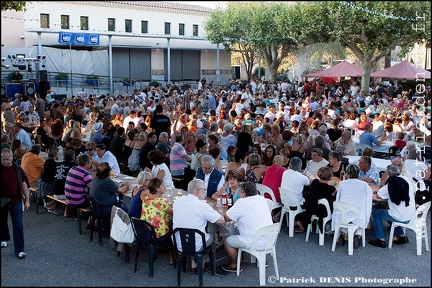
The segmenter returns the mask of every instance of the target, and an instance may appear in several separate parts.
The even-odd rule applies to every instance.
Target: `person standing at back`
[[[156,144],[158,139],[156,135],[156,133],[152,132],[148,134],[148,139],[146,143],[140,148],[139,155],[139,163],[140,167],[144,170],[146,168],[151,169],[153,166],[150,161],[148,157],[149,152],[155,150],[156,148]]]
[[[154,133],[156,133],[158,139],[161,132],[165,132],[169,134],[170,132],[171,123],[171,119],[163,113],[163,106],[159,104],[158,104],[155,111],[157,115],[152,117],[150,124],[150,127]]]
[[[12,150],[8,148],[1,149],[1,162],[0,177],[2,185],[1,194],[0,230],[1,246],[2,249],[7,247],[10,236],[8,225],[8,213],[10,214],[12,222],[14,243],[14,252],[17,257],[21,258],[25,258],[26,254],[24,251],[24,237],[23,214],[23,210],[27,211],[30,206],[29,191],[28,192],[29,184],[26,174],[22,168],[13,162],[13,157]]]

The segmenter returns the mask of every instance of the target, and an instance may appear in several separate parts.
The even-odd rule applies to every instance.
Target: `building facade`
[[[223,85],[232,77],[230,55],[224,50],[222,45],[213,44],[205,39],[204,24],[210,12],[209,8],[201,6],[166,2],[147,1],[33,1],[28,3],[25,12],[2,11],[2,64],[7,62],[10,55],[23,54],[28,62],[35,62],[33,68],[47,70],[50,75],[61,73],[104,76],[113,79],[129,78],[138,81],[180,82],[185,81],[198,81],[204,77],[209,81]],[[72,44],[62,44],[59,37],[61,33],[98,35],[98,45]],[[40,56],[45,56],[44,62],[38,60]]]

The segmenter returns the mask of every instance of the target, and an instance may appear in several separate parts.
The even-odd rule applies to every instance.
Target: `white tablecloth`
[[[384,141],[380,146],[378,146],[374,144],[372,148],[374,152],[383,153],[387,153],[389,152],[389,148],[394,145],[393,141]],[[352,138],[356,145],[357,148],[360,140],[354,137]]]
[[[388,165],[391,165],[391,160],[382,159],[376,158],[370,158],[372,159],[372,163],[376,166],[379,171],[385,171]],[[349,159],[349,163],[352,164],[358,164],[358,161],[361,156],[343,156]]]

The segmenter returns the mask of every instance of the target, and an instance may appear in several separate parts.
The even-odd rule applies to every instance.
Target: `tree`
[[[26,1],[1,1],[1,11],[10,10],[21,11],[25,11]]]
[[[262,55],[269,70],[270,80],[276,80],[278,68],[283,58],[296,47],[296,41],[286,33],[292,23],[288,21],[282,24],[278,15],[282,13],[289,14],[288,5],[284,3],[276,2],[228,2],[226,9],[218,8],[210,13],[209,20],[205,23],[206,38],[213,43],[222,43],[228,52],[238,52],[243,54],[243,60],[248,73],[248,80],[251,80],[252,69],[257,57],[257,52],[261,51]]]
[[[293,15],[300,15],[296,19],[296,24],[304,28],[298,32],[302,34],[300,38],[306,43],[339,42],[350,50],[361,61],[363,71],[361,87],[368,90],[372,67],[382,58],[388,55],[397,46],[402,47],[401,54],[406,53],[416,43],[426,39],[427,43],[430,43],[430,15],[431,3],[427,1],[401,2],[389,1],[354,1],[350,2],[338,1],[318,2],[299,3],[292,7],[296,11]]]
[[[248,82],[251,79],[252,69],[256,57],[254,49],[251,46],[246,39],[248,34],[249,21],[250,15],[250,9],[242,11],[237,3],[227,3],[227,10],[219,7],[210,14],[210,18],[205,25],[206,37],[213,43],[222,43],[227,52],[232,53],[239,54],[246,69],[248,78]],[[242,6],[246,7],[250,5],[250,3],[242,3]]]

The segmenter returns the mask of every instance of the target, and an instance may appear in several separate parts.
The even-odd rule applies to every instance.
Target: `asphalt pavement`
[[[177,286],[177,271],[169,262],[169,254],[157,253],[153,278],[148,278],[148,261],[146,252],[141,253],[138,264],[138,270],[134,274],[134,260],[126,264],[123,252],[118,258],[115,247],[110,246],[109,238],[104,238],[102,247],[98,245],[96,232],[91,243],[89,231],[84,228],[85,234],[79,235],[77,221],[65,222],[63,216],[57,216],[49,213],[37,214],[35,204],[31,203],[30,209],[24,213],[26,259],[18,259],[13,252],[13,241],[9,241],[9,247],[1,249],[1,287],[55,287],[64,286],[83,287],[126,287],[135,286],[148,287],[157,286],[168,287]],[[311,234],[308,242],[305,241],[305,233],[296,233],[293,238],[288,237],[287,226],[283,225],[277,241],[277,257],[280,279],[276,281],[271,256],[267,256],[269,266],[266,270],[266,286],[293,286],[387,287],[401,286],[424,287],[431,287],[431,252],[426,252],[424,245],[422,256],[416,256],[416,241],[412,230],[407,231],[410,242],[404,245],[393,245],[392,249],[370,246],[367,241],[373,238],[372,230],[366,230],[366,247],[355,248],[353,256],[347,255],[347,246],[336,246],[335,252],[331,252],[332,236],[326,235],[324,246],[318,246],[318,234]],[[244,263],[244,269],[237,278],[235,273],[225,272],[218,267],[219,276],[206,273],[203,280],[204,286],[230,286],[234,287],[259,286],[259,270],[255,264]],[[198,276],[188,272],[182,274],[182,286],[191,287],[198,286]],[[430,238],[431,217],[429,212],[427,223]],[[225,255],[222,247],[218,251],[218,256]],[[132,249],[131,258],[135,255],[136,250]]]

